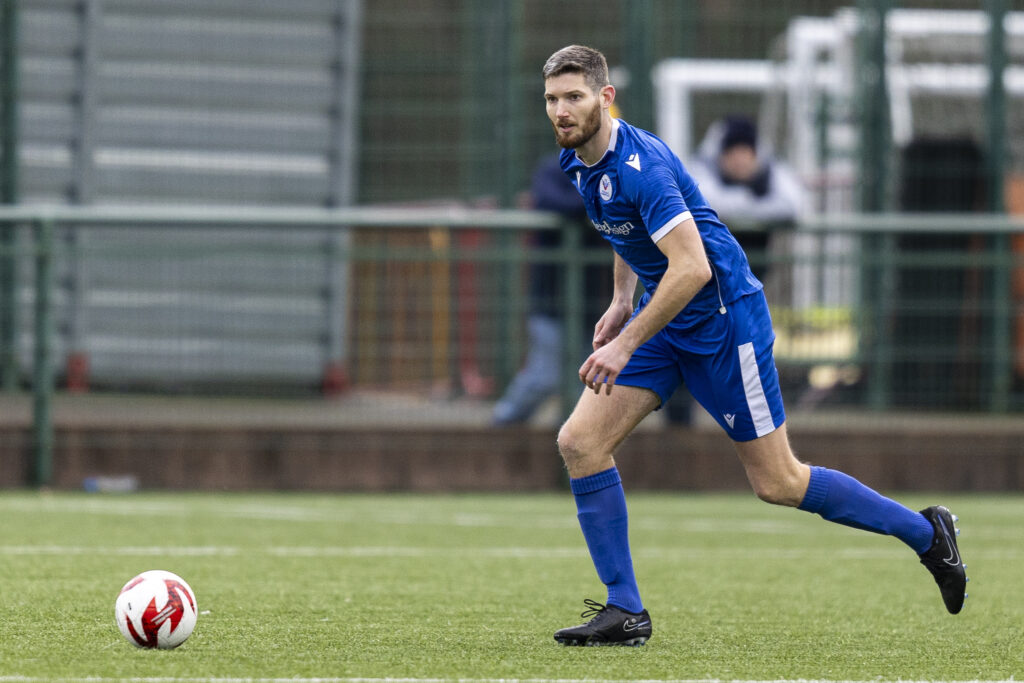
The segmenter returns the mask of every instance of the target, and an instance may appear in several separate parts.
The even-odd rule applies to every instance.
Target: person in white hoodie
[[[710,205],[733,232],[735,237],[749,257],[751,272],[763,282],[768,274],[768,250],[773,231],[793,228],[800,214],[804,211],[805,191],[794,171],[782,161],[773,157],[759,143],[756,125],[750,118],[740,115],[731,115],[715,121],[709,128],[694,157],[685,165]],[[692,420],[692,402],[684,392],[678,392],[665,404],[667,421],[673,424],[690,424]]]
[[[756,125],[748,117],[736,115],[717,120],[708,130],[695,158],[686,167],[698,184],[702,193],[721,218],[735,230],[737,239],[751,257],[753,273],[761,280],[766,273],[766,252],[773,230],[792,227],[804,209],[805,191],[792,169],[782,161],[772,157],[759,144]]]

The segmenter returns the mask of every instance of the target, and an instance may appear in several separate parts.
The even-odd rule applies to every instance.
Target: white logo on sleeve
[[[626,164],[633,168],[637,171],[641,171],[641,165],[638,153],[634,153],[627,159]]]
[[[734,429],[735,414],[724,413],[723,416],[730,429]]]
[[[599,185],[599,194],[603,201],[609,201],[612,197],[613,192],[611,180],[607,174],[605,174],[600,178]]]

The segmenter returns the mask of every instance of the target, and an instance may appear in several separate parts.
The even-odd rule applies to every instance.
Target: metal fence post
[[[54,227],[52,221],[44,219],[35,224],[35,323],[33,401],[33,432],[35,467],[35,484],[40,487],[48,486],[52,481],[54,435],[52,415],[52,407],[54,395],[54,372],[53,357],[54,325],[52,305],[54,281],[53,275],[54,245]]]
[[[861,15],[860,38],[860,81],[857,85],[860,92],[860,205],[863,212],[880,212],[886,209],[889,165],[890,133],[888,122],[889,109],[886,79],[886,22],[891,0],[860,0],[859,5]],[[892,260],[895,239],[888,233],[884,235],[867,235],[862,244],[868,259],[878,265],[876,281],[862,283],[864,301],[873,301],[876,308],[869,317],[872,323],[869,381],[869,404],[876,409],[884,409],[891,399],[891,370],[893,362],[889,331],[889,312],[884,303],[889,301],[893,277]]]
[[[868,405],[875,410],[886,410],[892,401],[892,373],[894,365],[894,350],[892,325],[894,293],[896,289],[896,270],[899,260],[896,236],[890,232],[882,234],[869,234],[866,240],[869,263],[862,269],[863,273],[875,272],[875,278],[865,291],[870,292],[872,311],[870,318],[871,339],[870,366],[870,381],[868,389]]]
[[[512,256],[501,264],[497,288],[499,307],[499,333],[502,341],[501,348],[503,352],[497,363],[496,372],[501,387],[505,387],[515,375],[522,357],[523,313],[512,304],[521,296],[523,278],[522,265],[528,259],[521,232],[506,230],[498,234],[498,241],[503,253]],[[522,22],[522,2],[518,0],[503,0],[491,10],[501,21],[494,31],[494,58],[499,80],[503,85],[496,93],[502,109],[510,112],[515,110],[520,84],[517,80],[517,58],[519,54],[519,28]],[[519,116],[507,116],[500,120],[498,127],[503,161],[498,168],[500,183],[500,201],[502,206],[510,208],[514,206],[517,189],[521,186],[523,159]]]
[[[17,0],[0,0],[0,64],[2,68],[0,75],[0,111],[2,115],[0,122],[0,151],[3,166],[0,170],[0,203],[12,203],[16,202],[18,166],[18,55],[19,37]]]
[[[624,4],[623,35],[624,60],[629,72],[629,85],[627,91],[629,104],[625,106],[625,115],[631,123],[645,129],[652,130],[654,125],[653,106],[653,87],[651,77],[653,62],[652,50],[650,37],[654,32],[657,15],[651,0],[634,0]]]
[[[986,0],[990,23],[987,50],[989,84],[986,98],[987,150],[988,209],[994,213],[1004,213],[1004,178],[1006,153],[1006,103],[1004,77],[1007,61],[1004,24],[1007,9],[1005,0]],[[1013,258],[1008,234],[1002,233],[992,236],[991,243],[998,260],[993,268],[992,333],[992,384],[990,408],[1000,413],[1008,409],[1013,367],[1011,297]]]
[[[0,157],[2,161],[0,168],[0,204],[15,204],[18,200],[18,27],[17,0],[0,0],[0,64],[2,68],[0,75]],[[17,385],[18,365],[18,352],[17,347],[19,323],[17,293],[18,280],[17,227],[14,223],[0,224],[0,389],[13,392]]]
[[[363,5],[362,0],[354,0],[338,7],[334,20],[334,40],[333,107],[331,119],[331,180],[330,207],[350,206],[355,203],[357,187],[355,178],[359,153],[359,114],[361,66],[361,36]],[[351,254],[354,238],[350,226],[327,228],[325,239],[325,306],[328,313],[325,317],[323,389],[324,395],[334,395],[346,389],[349,382],[349,334],[351,274]]]
[[[569,415],[579,396],[581,387],[578,375],[578,367],[575,362],[584,343],[582,332],[584,324],[584,259],[581,230],[578,220],[567,220],[562,222],[561,257],[557,265],[564,269],[563,288],[563,339],[563,384],[562,399],[563,415]]]
[[[97,179],[95,154],[100,98],[103,94],[100,87],[102,15],[103,9],[101,0],[86,0],[77,7],[77,18],[81,39],[80,50],[76,63],[76,89],[78,94],[73,123],[75,142],[73,148],[70,198],[73,203],[87,205],[92,203],[96,194]],[[62,361],[66,368],[66,387],[72,391],[85,391],[88,387],[88,351],[85,342],[89,326],[89,310],[86,304],[90,278],[88,248],[90,230],[75,229],[73,225],[65,228],[63,236],[67,243],[69,274],[67,281],[68,311],[66,356]]]

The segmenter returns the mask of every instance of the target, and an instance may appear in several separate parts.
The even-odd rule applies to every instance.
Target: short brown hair
[[[607,62],[603,54],[598,50],[580,45],[570,45],[559,50],[550,56],[543,67],[542,74],[545,80],[566,73],[578,73],[583,75],[586,83],[595,92],[610,83],[608,72]]]

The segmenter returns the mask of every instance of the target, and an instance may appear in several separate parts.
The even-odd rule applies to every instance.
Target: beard
[[[600,130],[602,115],[602,109],[600,104],[595,104],[582,123],[578,124],[572,131],[564,134],[558,130],[557,124],[553,123],[557,144],[566,149],[575,149],[587,143]]]

